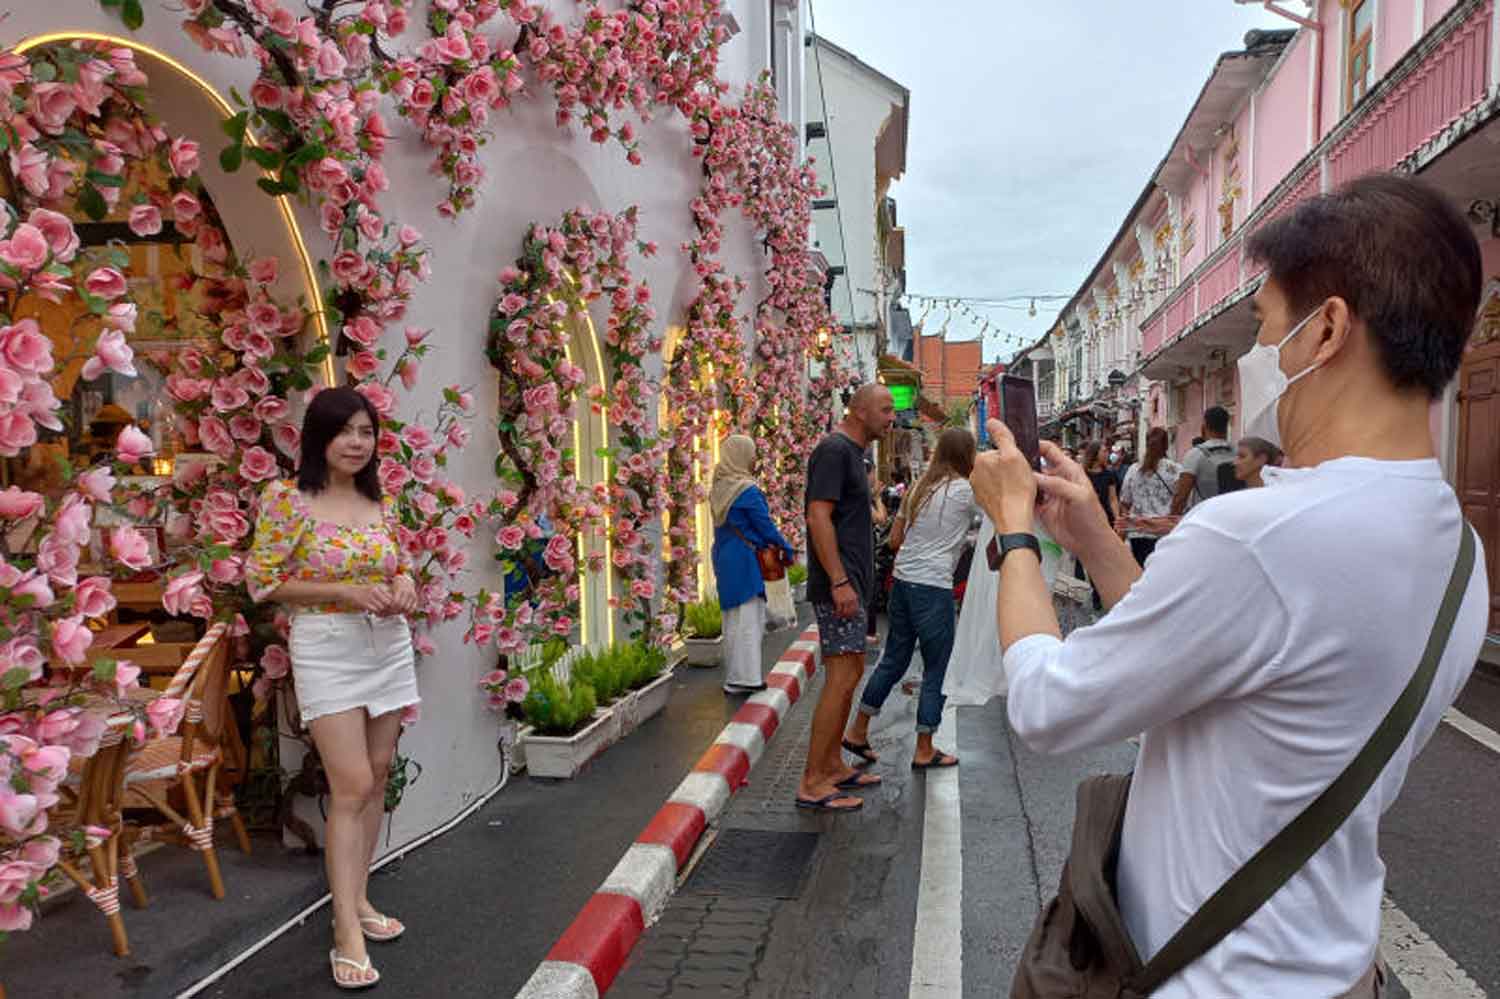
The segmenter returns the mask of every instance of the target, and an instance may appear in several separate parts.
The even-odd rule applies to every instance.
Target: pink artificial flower
[[[65,497],[53,518],[53,532],[51,537],[64,544],[74,546],[81,545],[89,539],[92,509],[77,493]]]
[[[54,655],[70,664],[82,664],[85,660],[87,651],[92,642],[92,634],[84,624],[84,617],[80,614],[54,621],[52,628],[51,641]]]
[[[49,188],[48,176],[50,161],[49,155],[27,141],[18,149],[12,149],[10,156],[12,171],[31,195],[39,198],[47,195]]]
[[[414,347],[420,345],[431,333],[431,329],[423,329],[419,327],[409,326],[405,328],[405,337],[408,345]]]
[[[509,550],[518,550],[525,541],[525,531],[517,525],[506,525],[497,532],[496,541],[503,548]]]
[[[195,172],[199,165],[199,148],[196,142],[182,138],[172,139],[169,155],[169,163],[174,174],[179,178],[186,178]]]
[[[216,583],[223,585],[235,585],[242,581],[244,574],[244,566],[242,558],[238,556],[212,560],[207,575]]]
[[[249,402],[249,394],[241,385],[228,379],[222,378],[215,382],[211,395],[213,407],[221,413],[228,412],[247,406]]]
[[[26,673],[30,682],[40,679],[43,673],[44,657],[40,649],[27,637],[10,639],[0,645],[0,676],[4,676],[12,670],[19,669]]]
[[[99,503],[108,503],[116,483],[115,477],[109,468],[104,466],[100,466],[91,469],[79,476],[77,484],[80,491],[92,500]]]
[[[383,385],[371,381],[358,386],[357,390],[368,399],[382,418],[388,418],[394,407],[395,398],[392,392]]]
[[[109,551],[115,559],[129,568],[138,571],[146,569],[150,566],[150,548],[144,536],[135,528],[130,525],[113,529],[109,535]]]
[[[261,436],[263,427],[261,421],[251,414],[242,412],[234,416],[229,423],[229,428],[232,436],[237,440],[248,443],[258,441]]]
[[[85,279],[86,290],[93,296],[109,300],[120,297],[127,289],[125,277],[120,271],[113,267],[106,266],[94,269]]]
[[[118,459],[128,465],[136,464],[142,459],[154,453],[154,446],[150,438],[133,425],[128,425],[121,431],[116,440],[116,454]]]
[[[368,316],[362,315],[356,317],[344,325],[343,331],[350,339],[364,347],[373,346],[379,339],[381,330],[379,324]]]
[[[158,738],[166,738],[175,733],[183,718],[186,705],[182,699],[170,697],[158,697],[149,702],[146,708],[147,717]]]
[[[193,571],[171,578],[164,589],[162,601],[164,607],[171,615],[178,616],[188,614],[193,599],[202,593],[202,585],[204,578],[204,573],[200,571]]]
[[[48,577],[33,570],[25,575],[11,590],[13,597],[31,597],[31,606],[35,608],[44,608],[50,606],[55,600],[55,595],[48,583]]]
[[[253,280],[260,284],[265,285],[274,283],[277,277],[279,262],[277,257],[260,257],[250,262],[248,269]]]
[[[346,364],[346,372],[356,380],[364,380],[376,374],[379,369],[379,360],[373,352],[365,350],[359,350],[350,355]]]
[[[129,345],[123,332],[115,329],[107,329],[101,332],[96,342],[94,354],[85,363],[81,372],[82,379],[93,380],[99,377],[107,371],[113,371],[133,378],[138,374],[133,362],[134,353]]]
[[[46,499],[38,493],[22,490],[13,485],[0,492],[0,517],[11,520],[20,520],[32,516],[44,507]]]
[[[265,676],[271,679],[278,679],[288,674],[292,664],[285,645],[270,645],[265,649],[260,662]]]
[[[131,230],[136,236],[143,236],[154,235],[162,231],[163,223],[160,209],[153,204],[145,203],[132,206],[128,218],[128,223]]]
[[[404,387],[409,391],[415,388],[418,378],[420,366],[415,360],[408,358],[401,362],[398,368],[398,374]]]
[[[242,477],[251,482],[262,482],[276,477],[280,469],[276,459],[270,452],[259,446],[253,446],[245,451],[242,457],[239,472]]]
[[[289,411],[289,407],[285,400],[275,396],[266,396],[258,401],[254,409],[254,415],[265,423],[275,423],[283,419]]]
[[[504,692],[506,700],[512,703],[519,703],[524,701],[529,691],[529,683],[523,675],[510,679],[505,685]]]
[[[335,42],[326,38],[319,47],[316,56],[316,67],[319,76],[324,79],[331,79],[341,76],[349,64]]]
[[[126,301],[110,303],[103,318],[104,324],[109,328],[126,333],[130,333],[135,331],[138,314],[138,308],[135,303]]]
[[[33,374],[42,374],[53,369],[54,361],[51,352],[51,342],[42,332],[36,321],[31,318],[22,318],[11,325],[0,327],[0,355],[7,364],[18,371]]]
[[[43,208],[39,208],[32,211],[28,217],[28,222],[42,232],[50,248],[54,259],[61,263],[68,263],[73,259],[80,245],[80,241],[70,219],[60,213]]]
[[[179,224],[190,222],[197,218],[201,212],[201,204],[195,196],[185,191],[172,196],[171,205],[175,221]]]
[[[107,576],[89,576],[80,581],[74,591],[75,600],[74,609],[89,619],[101,617],[113,610],[116,605],[116,600],[111,591],[111,581]]]
[[[261,76],[250,86],[250,99],[257,107],[267,109],[279,109],[283,105],[285,98],[283,90],[272,82]]]
[[[296,458],[300,452],[300,429],[289,423],[283,423],[275,426],[273,433],[273,439],[279,451],[291,458]]]

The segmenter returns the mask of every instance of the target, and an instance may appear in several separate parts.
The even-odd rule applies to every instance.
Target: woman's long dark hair
[[[300,460],[297,477],[298,488],[304,493],[315,494],[326,488],[328,478],[326,452],[329,445],[355,414],[362,411],[367,414],[377,436],[380,428],[380,418],[373,404],[362,394],[350,387],[342,386],[323,390],[312,399],[305,414],[301,433]],[[377,503],[382,501],[382,492],[377,472],[378,449],[373,452],[369,461],[354,477],[355,488],[367,498]]]

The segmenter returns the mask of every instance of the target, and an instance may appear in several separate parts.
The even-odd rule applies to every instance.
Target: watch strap
[[[1018,549],[1027,548],[1036,553],[1039,559],[1041,555],[1040,543],[1035,534],[1028,532],[997,534],[989,553],[990,569],[997,571],[1008,553]]]

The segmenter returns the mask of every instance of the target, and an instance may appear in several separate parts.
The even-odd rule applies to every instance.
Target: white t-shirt
[[[910,583],[952,589],[953,573],[968,531],[977,510],[971,484],[965,479],[951,479],[935,488],[912,523],[908,524],[893,567],[893,575],[897,580]]]
[[[1031,635],[1004,651],[1010,725],[1029,746],[1054,754],[1107,744],[1144,731],[1125,820],[1118,881],[1121,914],[1143,960],[1159,950],[1200,904],[1332,782],[1364,744],[1412,676],[1432,627],[1459,545],[1460,509],[1435,460],[1392,462],[1347,457],[1307,469],[1265,469],[1267,488],[1231,493],[1194,509],[1160,544],[1143,576],[1101,621],[1066,638]],[[1489,598],[1481,551],[1443,658],[1414,729],[1350,819],[1308,864],[1242,926],[1154,994],[1162,999],[1209,996],[1329,996],[1343,994],[1367,971],[1376,955],[1385,870],[1376,847],[1379,817],[1395,800],[1416,750],[1425,744],[1469,676],[1484,638]]]

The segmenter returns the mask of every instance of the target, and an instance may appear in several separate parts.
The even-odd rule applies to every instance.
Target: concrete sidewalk
[[[724,697],[721,670],[683,667],[677,673],[666,711],[606,752],[578,780],[555,782],[518,777],[458,827],[372,875],[371,897],[411,926],[406,938],[392,945],[371,945],[384,992],[392,995],[513,996],[662,802],[744,700]],[[123,960],[110,954],[106,929],[93,906],[79,896],[65,900],[29,933],[12,935],[0,948],[0,978],[12,999],[155,999],[179,994],[260,940],[325,893],[321,858],[285,849],[269,837],[255,839],[253,856],[243,857],[227,837],[221,837],[219,853],[229,894],[218,903],[209,896],[200,860],[185,850],[161,849],[141,864],[153,902],[147,910],[123,909],[134,953]],[[204,996],[273,997],[337,995],[328,971],[328,911],[325,907],[202,992]],[[766,635],[762,655],[767,669],[797,636],[809,616],[806,607],[799,626]]]

